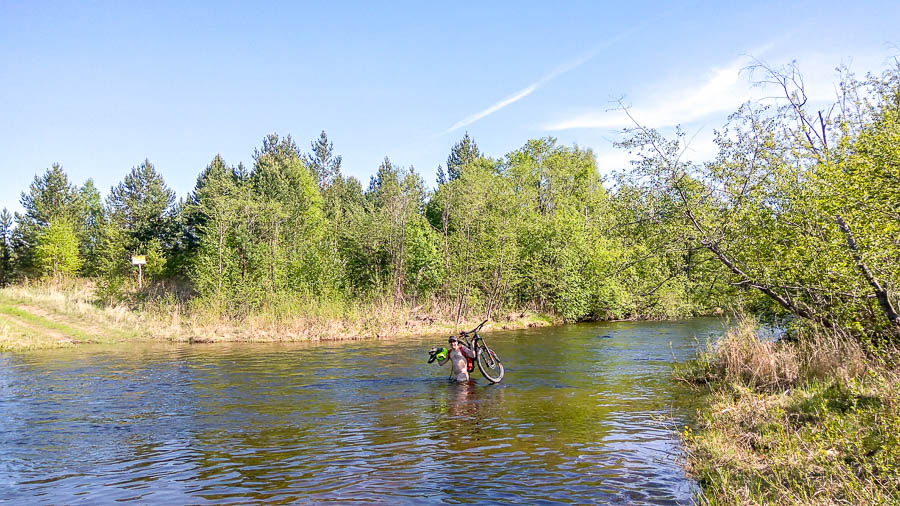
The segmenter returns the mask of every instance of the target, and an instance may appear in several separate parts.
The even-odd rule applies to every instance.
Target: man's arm
[[[475,357],[475,352],[467,346],[460,344],[460,349],[470,358],[474,359]]]

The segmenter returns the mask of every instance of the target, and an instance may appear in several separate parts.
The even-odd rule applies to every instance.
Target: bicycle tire
[[[499,358],[495,352],[486,346],[479,346],[476,355],[476,363],[482,375],[492,383],[499,383],[502,379],[505,373],[504,368]]]

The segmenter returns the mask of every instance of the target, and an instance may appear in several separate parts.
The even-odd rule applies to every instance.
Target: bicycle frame
[[[483,344],[484,339],[477,333],[484,325],[489,320],[485,320],[471,331],[460,331],[459,335],[462,339],[464,344],[475,352],[477,344],[480,340]],[[472,336],[471,343],[469,338],[470,334]]]

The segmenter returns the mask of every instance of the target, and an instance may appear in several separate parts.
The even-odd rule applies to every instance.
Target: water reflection
[[[682,322],[587,325],[487,334],[488,340],[504,360],[507,375],[501,384],[491,385],[475,371],[472,383],[448,383],[445,369],[424,363],[435,337],[388,346],[372,343],[304,345],[240,345],[93,347],[0,356],[0,501],[63,503],[132,500],[143,502],[351,501],[432,502],[689,502],[692,486],[678,466],[676,441],[653,417],[671,414],[683,422],[691,415],[691,394],[669,380],[669,361],[691,353],[700,339],[722,331],[716,320]]]

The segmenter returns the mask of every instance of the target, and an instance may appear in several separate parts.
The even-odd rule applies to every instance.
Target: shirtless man
[[[449,342],[450,348],[448,356],[439,362],[439,366],[443,366],[447,361],[451,362],[452,369],[451,374],[451,379],[458,382],[465,382],[469,380],[468,367],[466,356],[474,360],[476,354],[467,346],[460,344],[456,336],[449,336]]]

